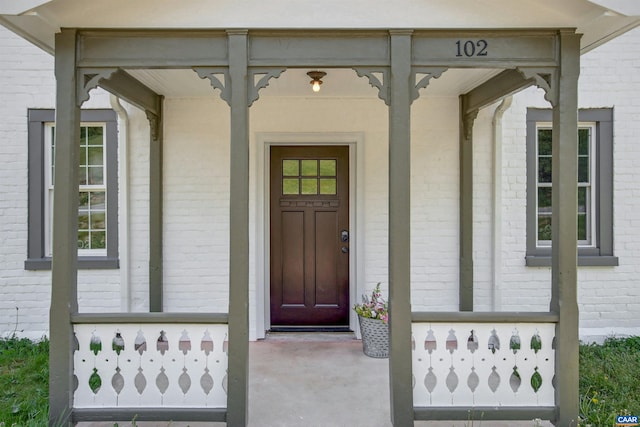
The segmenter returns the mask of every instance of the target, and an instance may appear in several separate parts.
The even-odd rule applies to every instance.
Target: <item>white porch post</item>
[[[559,408],[558,426],[574,425],[578,422],[579,406],[578,382],[579,371],[578,367],[579,357],[578,325],[579,319],[577,300],[577,195],[578,113],[578,80],[580,69],[580,36],[571,31],[560,31],[560,65],[557,78],[557,101],[553,108],[552,175],[553,188],[552,197],[552,285],[551,311],[559,313],[559,321],[556,328],[556,404]]]

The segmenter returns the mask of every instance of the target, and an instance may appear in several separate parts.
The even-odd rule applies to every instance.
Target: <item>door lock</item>
[[[346,230],[342,230],[340,234],[341,241],[344,242],[348,242],[349,238],[349,232]]]

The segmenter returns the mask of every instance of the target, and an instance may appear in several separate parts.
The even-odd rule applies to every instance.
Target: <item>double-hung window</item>
[[[613,201],[612,187],[613,177],[613,130],[612,123],[613,115],[611,109],[590,109],[579,111],[578,137],[577,238],[579,265],[617,265],[618,261],[613,255],[612,205]],[[552,174],[552,135],[551,110],[529,109],[527,118],[527,266],[550,266],[552,215],[552,193],[553,189]]]
[[[114,268],[118,267],[117,192],[117,126],[115,113],[111,110],[82,110],[81,118],[79,149],[78,194],[79,201],[78,218],[78,252],[80,268]],[[51,266],[53,198],[55,190],[55,127],[53,110],[29,110],[29,255],[24,268],[31,269],[47,269]]]

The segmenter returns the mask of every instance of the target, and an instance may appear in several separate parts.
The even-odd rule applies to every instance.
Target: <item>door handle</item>
[[[341,247],[341,252],[346,254],[346,253],[350,252],[349,251],[348,247],[344,246]]]
[[[349,232],[346,230],[342,230],[340,234],[340,238],[342,242],[348,242],[349,238]]]

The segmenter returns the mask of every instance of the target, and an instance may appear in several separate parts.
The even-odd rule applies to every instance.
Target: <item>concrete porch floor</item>
[[[265,340],[250,343],[249,372],[249,427],[256,427],[391,427],[390,413],[388,359],[373,359],[363,354],[361,341],[356,339],[353,333],[270,333]],[[447,421],[431,422],[416,422],[415,427],[534,427],[533,421],[519,422],[506,422],[471,420],[462,422]],[[140,427],[158,426],[183,427],[224,427],[225,423],[165,423],[137,422]],[[113,427],[113,423],[81,423],[86,427]],[[549,422],[543,422],[540,426],[551,426]],[[129,426],[128,422],[119,424],[120,427]]]

